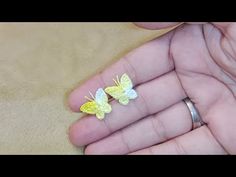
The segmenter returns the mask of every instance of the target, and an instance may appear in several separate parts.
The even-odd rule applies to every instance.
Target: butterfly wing
[[[123,105],[127,105],[129,102],[129,98],[125,95],[124,95],[119,99],[119,103]]]
[[[129,99],[134,99],[138,97],[136,96],[138,96],[136,91],[133,89],[129,89],[131,90],[126,91],[126,94]]]
[[[95,96],[95,101],[99,104],[107,103],[108,102],[108,98],[106,94],[102,88],[99,88],[96,93]]]
[[[96,114],[96,117],[101,120],[102,119],[105,117],[105,113],[110,113],[112,110],[111,105],[105,102],[103,103],[100,105],[99,104],[99,108]]]
[[[99,110],[96,114],[96,117],[101,120],[104,119],[105,115],[105,113],[104,112]]]
[[[111,107],[108,103],[108,98],[106,94],[102,88],[99,88],[96,93],[95,97],[95,101],[98,103],[99,107],[99,111],[107,113],[110,113],[112,109],[111,108]]]
[[[98,106],[96,102],[94,101],[89,101],[91,102],[87,102],[80,107],[80,110],[85,113],[92,114],[96,114],[98,111]]]
[[[127,74],[126,73],[122,75],[120,81],[120,85],[123,89],[123,90],[127,91],[125,90],[129,90],[133,88],[133,85],[131,80]]]
[[[106,113],[110,113],[112,110],[111,105],[107,103],[105,103],[99,107],[102,107],[100,108],[102,111]]]
[[[115,99],[119,99],[124,95],[123,90],[120,86],[114,86],[110,87],[107,87],[105,90],[106,94],[107,93]]]
[[[133,84],[131,80],[127,74],[126,73],[121,76],[120,85],[124,91],[124,95],[119,102],[124,105],[128,104],[129,100],[129,99],[133,99],[137,98],[137,92],[133,89],[131,88],[133,88]]]

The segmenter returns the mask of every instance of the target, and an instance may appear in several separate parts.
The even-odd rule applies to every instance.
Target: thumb
[[[235,82],[236,80],[236,38],[236,23],[223,23],[217,22],[219,23],[213,23],[214,27],[215,26],[221,31],[222,35],[222,36],[219,42],[220,44],[221,54],[225,54],[216,56],[216,50],[214,47],[214,52],[212,52],[213,57],[214,56],[215,60],[218,60],[218,64],[224,68],[226,69],[226,71],[232,75],[234,79]]]
[[[185,22],[137,22],[135,23],[134,24],[142,28],[150,29],[152,30],[156,30],[165,28],[169,28],[177,26],[182,24]],[[206,22],[186,22],[188,24],[206,24]]]
[[[224,35],[228,40],[232,40],[232,42],[234,41],[235,43],[236,35],[236,23],[224,22],[216,22],[218,23],[213,23],[213,25],[217,27]]]
[[[133,24],[137,25],[139,27],[153,30],[166,28],[173,27],[179,24],[179,22],[137,22]]]

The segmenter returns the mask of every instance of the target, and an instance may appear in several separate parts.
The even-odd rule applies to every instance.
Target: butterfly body
[[[114,98],[119,101],[119,103],[123,105],[127,105],[128,104],[130,99],[134,99],[137,98],[137,94],[135,90],[133,89],[133,85],[131,80],[127,74],[123,74],[121,77],[120,82],[117,76],[117,80],[114,80],[116,84],[116,86],[108,87],[105,90],[105,92],[112,96]]]
[[[98,119],[103,119],[105,117],[105,113],[110,113],[112,109],[110,105],[108,103],[108,98],[106,94],[102,88],[99,88],[96,93],[94,100],[89,99],[89,102],[86,103],[81,106],[80,109],[82,112],[90,114],[95,114]]]

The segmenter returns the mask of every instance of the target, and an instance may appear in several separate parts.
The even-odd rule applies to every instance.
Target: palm
[[[218,29],[212,25],[208,24],[204,25],[188,25],[182,26],[171,32],[163,37],[150,42],[131,53],[101,74],[90,80],[71,94],[70,101],[70,105],[74,111],[78,111],[79,106],[84,102],[83,97],[89,90],[94,91],[100,86],[104,87],[112,84],[112,78],[117,74],[121,74],[127,72],[133,80],[139,95],[138,99],[130,102],[128,106],[124,107],[115,102],[112,103],[113,110],[104,121],[99,121],[93,116],[89,116],[80,120],[72,126],[70,133],[70,138],[73,143],[79,146],[84,145],[89,145],[86,149],[86,153],[104,154],[108,153],[113,154],[125,154],[134,152],[138,154],[158,154],[162,153],[183,154],[187,153],[194,154],[218,153],[220,154],[236,152],[236,138],[234,129],[236,128],[235,110],[236,104],[235,96],[236,90],[236,82],[234,70],[232,68],[236,67],[235,63],[222,54],[222,49],[218,48],[220,45],[222,35]],[[196,105],[202,118],[207,125],[191,131],[191,118],[188,109],[181,100],[188,96]],[[227,43],[223,43],[222,48],[229,49]],[[230,60],[234,66],[227,67]]]

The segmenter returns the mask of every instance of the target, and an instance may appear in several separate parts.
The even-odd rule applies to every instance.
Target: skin
[[[101,121],[94,116],[87,116],[77,121],[70,127],[69,134],[70,141],[77,146],[86,146],[85,150],[85,154],[236,154],[236,35],[236,23],[184,23],[165,35],[149,42],[131,52],[114,64],[95,76],[73,91],[69,98],[69,106],[73,111],[78,112],[81,105],[85,102],[84,95],[86,95],[88,90],[95,92],[97,88],[109,86],[114,84],[112,79],[121,74],[126,73],[130,76],[135,86],[135,89],[139,95],[137,99],[133,100],[126,106],[122,106],[116,101],[112,101],[111,104],[113,109],[111,113],[106,115],[105,119]],[[194,103],[206,125],[191,131],[192,125],[189,111],[182,100],[188,96]],[[151,30],[172,27],[178,23],[136,23],[139,27],[146,28]]]

